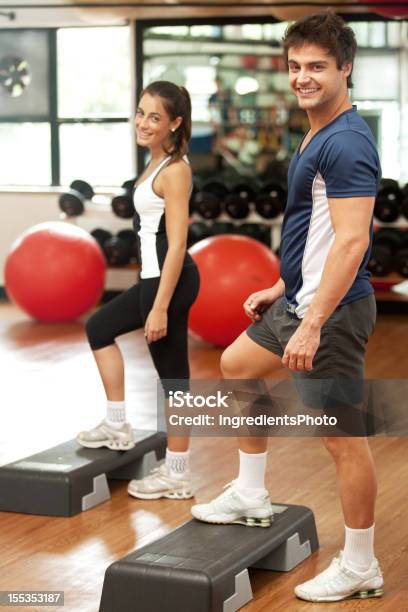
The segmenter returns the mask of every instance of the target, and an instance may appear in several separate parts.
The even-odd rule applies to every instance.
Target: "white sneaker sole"
[[[345,600],[360,599],[366,599],[376,597],[380,597],[384,595],[384,591],[381,587],[376,589],[371,589],[358,591],[353,594],[344,596],[340,595],[334,596],[325,596],[321,597],[313,596],[315,597],[309,596],[306,593],[302,595],[295,593],[298,598],[303,600],[315,602],[319,603],[328,602],[332,602]]]
[[[155,493],[144,493],[137,491],[128,488],[128,493],[135,498],[149,500],[154,500],[162,498],[183,500],[188,499],[194,497],[194,492],[190,490],[178,490],[166,491]]]
[[[93,449],[105,447],[111,450],[124,451],[129,450],[135,446],[135,441],[126,441],[128,442],[111,440],[107,441],[86,441],[78,437],[77,436],[76,440],[80,445],[84,447]]]
[[[203,518],[196,516],[193,513],[193,517],[202,522],[214,524],[238,524],[243,525],[249,527],[259,527],[266,528],[271,526],[273,521],[273,515],[261,518],[257,517],[249,516],[238,516],[240,517],[224,515],[223,517],[211,518]]]

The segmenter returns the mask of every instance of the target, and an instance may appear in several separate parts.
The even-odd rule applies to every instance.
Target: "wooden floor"
[[[128,497],[124,481],[112,484],[112,500],[72,518],[60,518],[0,513],[0,590],[64,590],[66,612],[97,612],[105,569],[113,561],[166,533],[189,518],[192,501],[164,500],[145,502]],[[15,460],[72,438],[78,430],[94,425],[104,412],[104,397],[94,364],[86,343],[81,323],[62,325],[42,325],[32,322],[10,305],[4,304],[0,306],[0,358],[2,365],[2,408],[0,434],[0,465]],[[249,612],[280,610],[293,612],[320,611],[328,606],[298,601],[293,597],[293,587],[323,569],[343,543],[343,525],[337,493],[334,467],[318,439],[274,439],[270,442],[267,483],[273,501],[308,505],[315,514],[320,540],[320,550],[293,571],[285,574],[252,570],[254,600],[243,609]],[[353,601],[329,604],[331,610],[366,610],[408,612],[408,443],[406,439],[378,438],[371,441],[379,476],[379,493],[376,523],[376,551],[385,574],[386,594],[381,600]],[[379,319],[375,334],[369,344],[367,376],[375,378],[407,378],[408,316],[382,315]],[[204,502],[220,492],[221,486],[236,476],[237,462],[235,439],[193,439],[192,446],[192,464],[198,489],[196,499]],[[148,427],[152,419],[155,375],[140,333],[126,335],[121,342],[127,365],[127,399],[130,417],[135,427]],[[218,364],[220,351],[191,341],[192,374],[194,378],[215,378],[219,376]],[[45,609],[23,607],[21,611]]]

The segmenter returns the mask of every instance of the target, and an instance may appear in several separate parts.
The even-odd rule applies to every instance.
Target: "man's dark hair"
[[[327,50],[329,54],[335,58],[338,69],[340,70],[344,64],[350,62],[353,64],[357,46],[355,35],[352,28],[346,25],[341,17],[330,11],[318,13],[307,16],[300,19],[286,29],[285,34],[282,40],[283,44],[285,60],[288,62],[288,52],[289,48],[297,48],[301,47],[305,44],[314,44]],[[347,85],[349,89],[353,86],[350,74],[347,78]]]

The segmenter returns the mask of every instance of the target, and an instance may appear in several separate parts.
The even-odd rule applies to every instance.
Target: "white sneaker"
[[[146,477],[141,480],[131,480],[128,486],[128,493],[133,496],[140,499],[158,499],[163,497],[170,499],[188,499],[194,496],[194,493],[191,481],[191,471],[186,471],[182,478],[174,478],[165,464],[162,464],[161,466],[152,470]]]
[[[135,445],[132,428],[129,423],[124,423],[120,429],[110,427],[104,419],[100,424],[93,429],[87,431],[83,431],[78,434],[76,438],[77,442],[81,445],[88,448],[95,448],[106,447],[112,450],[120,450],[124,451],[133,448]]]
[[[341,551],[340,556],[333,559],[329,567],[312,579],[295,587],[294,591],[297,597],[304,600],[316,602],[325,602],[338,601],[348,599],[364,599],[372,597],[379,597],[383,595],[383,577],[377,559],[374,559],[369,569],[364,572],[357,572],[345,567]]]
[[[204,522],[219,524],[240,524],[253,527],[269,527],[273,519],[273,512],[268,493],[265,489],[264,493],[255,497],[245,497],[235,488],[235,481],[224,486],[225,491],[211,502],[204,504],[194,505],[191,509],[193,517]]]

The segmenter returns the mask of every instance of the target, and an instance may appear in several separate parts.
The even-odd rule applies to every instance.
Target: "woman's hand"
[[[154,342],[166,336],[167,334],[167,327],[168,321],[167,310],[163,309],[157,309],[153,308],[149,313],[145,323],[144,334],[148,343]]]

